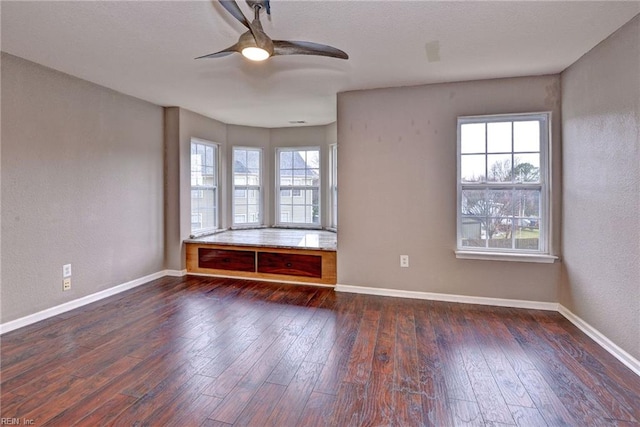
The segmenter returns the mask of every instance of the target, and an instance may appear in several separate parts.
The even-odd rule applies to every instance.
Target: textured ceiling
[[[196,61],[195,57],[220,50],[234,44],[245,28],[214,1],[111,1],[39,2],[2,0],[1,5],[1,46],[3,51],[163,106],[179,106],[228,123],[267,127],[291,126],[290,122],[302,120],[311,125],[334,122],[336,115],[336,93],[349,90],[555,73],[560,72],[609,35],[640,12],[640,1],[614,2],[471,1],[461,2],[417,1],[298,1],[272,0],[272,18],[263,17],[263,28],[274,39],[303,40],[332,45],[351,55],[348,61],[322,57],[298,56],[274,57],[263,63],[249,63],[239,55]],[[249,8],[243,0],[239,2],[248,17],[252,15]]]

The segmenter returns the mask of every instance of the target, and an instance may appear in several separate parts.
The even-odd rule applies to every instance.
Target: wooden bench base
[[[186,243],[187,273],[206,274],[262,280],[273,280],[330,285],[335,285],[337,280],[336,261],[336,251],[253,246],[238,246],[200,243]]]

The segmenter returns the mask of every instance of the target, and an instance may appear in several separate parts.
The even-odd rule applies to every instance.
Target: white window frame
[[[254,227],[262,225],[263,211],[263,163],[264,153],[262,148],[257,147],[235,146],[232,149],[231,162],[232,160],[231,172],[232,176],[231,181],[233,189],[232,194],[232,210],[233,228]],[[236,150],[245,150],[258,151],[260,155],[259,168],[259,185],[244,185],[236,186],[235,183],[234,171],[236,155]],[[248,222],[236,223],[236,211],[235,194],[236,190],[244,190],[247,203],[246,205],[248,210],[249,191],[253,190],[257,190],[259,195],[258,208],[258,214],[255,222]],[[246,219],[250,218],[247,211]]]
[[[213,208],[214,214],[214,226],[205,228],[194,229],[190,229],[191,236],[196,236],[208,234],[219,230],[220,202],[219,179],[220,167],[219,169],[220,160],[219,152],[220,152],[218,144],[208,141],[195,138],[191,138],[190,145],[190,157],[193,144],[201,145],[214,148],[214,161],[212,166],[214,167],[214,181],[213,185],[192,185],[190,177],[190,195],[192,195],[194,191],[198,191],[198,198],[204,198],[204,192],[212,189],[214,195],[212,200],[214,204]],[[190,214],[192,219],[194,214],[192,210],[191,201],[190,197]],[[193,173],[191,159],[190,160],[190,175]],[[202,213],[197,213],[201,219],[202,217]]]
[[[338,191],[337,180],[337,144],[331,144],[329,147],[329,200],[330,207],[329,218],[329,229],[337,230],[338,219],[337,216]]]
[[[458,117],[457,124],[457,241],[455,254],[457,258],[550,263],[558,259],[550,253],[551,231],[551,168],[550,159],[551,137],[551,112],[539,112],[537,113],[511,114],[476,116],[464,116]],[[461,125],[472,123],[485,123],[527,121],[540,121],[540,183],[495,183],[485,181],[477,183],[463,183],[461,175]],[[471,247],[462,245],[462,191],[468,189],[497,189],[540,189],[540,221],[539,250],[516,249],[510,248]],[[514,155],[512,142],[511,154]]]
[[[322,191],[321,185],[322,179],[322,151],[320,147],[316,146],[303,146],[299,147],[280,147],[276,148],[275,169],[276,188],[275,213],[275,225],[280,227],[322,229]],[[280,176],[280,153],[290,151],[310,151],[312,150],[318,152],[319,159],[318,172],[320,174],[317,186],[309,186],[287,185],[285,189],[281,189]],[[294,187],[303,191],[312,190],[318,190],[318,223],[295,223],[282,221],[281,206],[281,192],[286,191],[292,195]]]

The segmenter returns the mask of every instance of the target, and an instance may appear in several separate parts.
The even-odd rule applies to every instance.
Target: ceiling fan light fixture
[[[241,52],[244,57],[250,60],[255,61],[263,61],[270,57],[270,53],[268,51],[258,47],[245,47]]]

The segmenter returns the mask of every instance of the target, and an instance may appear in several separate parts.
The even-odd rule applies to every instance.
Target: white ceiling
[[[195,57],[221,50],[235,43],[245,29],[215,1],[47,1],[39,2],[2,0],[1,5],[1,46],[3,51],[163,106],[179,106],[228,123],[267,127],[291,126],[290,121],[304,120],[310,125],[331,123],[336,119],[336,93],[349,90],[555,73],[560,72],[640,12],[640,1],[613,2],[477,1],[301,1],[271,0],[272,18],[262,17],[264,30],[274,39],[303,40],[332,45],[350,54],[348,61],[323,57],[299,56],[274,57],[263,63],[250,63],[237,54],[223,58],[195,61]],[[238,0],[247,17],[253,16],[244,0]]]

